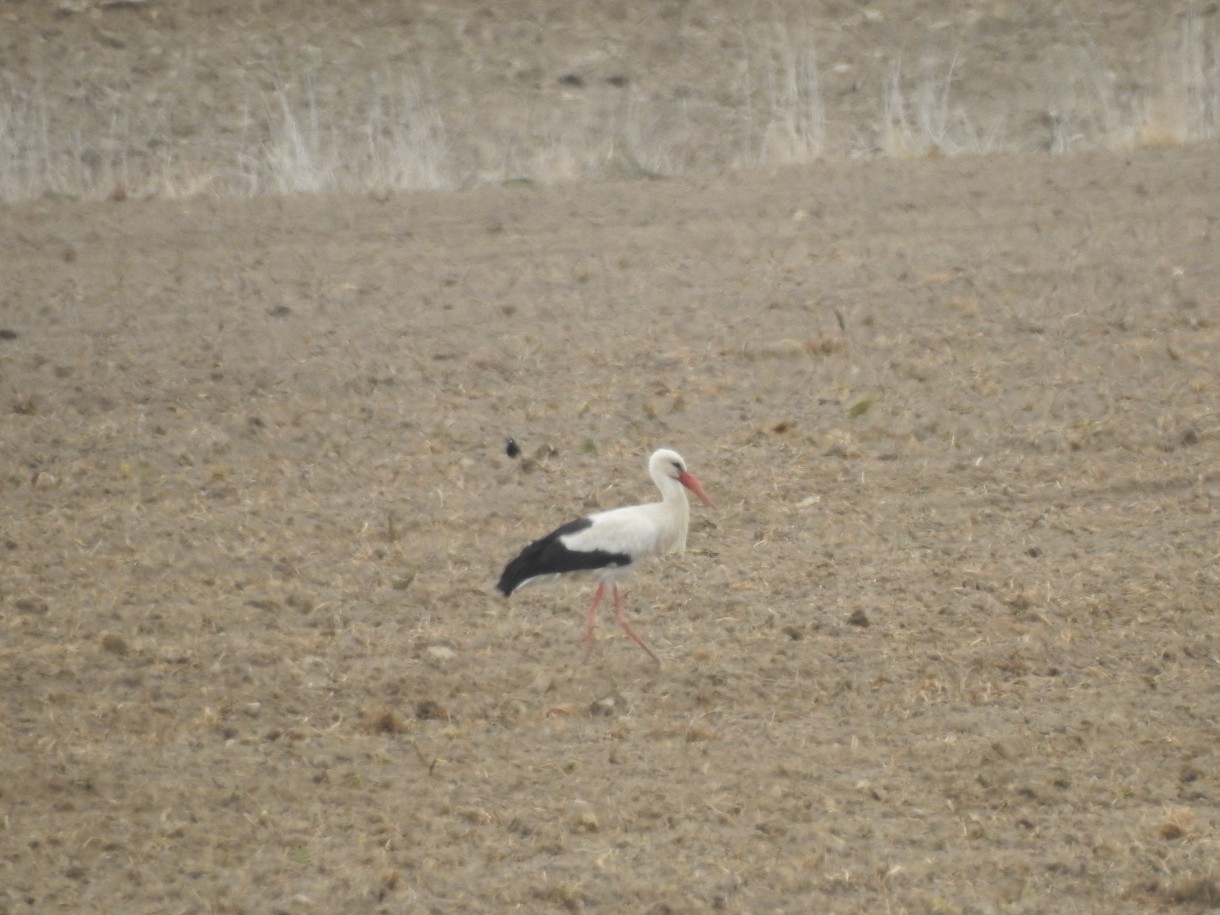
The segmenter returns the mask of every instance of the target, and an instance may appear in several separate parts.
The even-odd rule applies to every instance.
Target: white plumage
[[[690,512],[686,493],[688,489],[706,503],[711,504],[697,479],[688,472],[681,456],[672,450],[660,449],[649,458],[649,472],[662,496],[661,501],[599,512],[565,524],[528,546],[506,566],[497,587],[506,597],[518,588],[527,584],[564,575],[593,575],[599,582],[587,615],[585,635],[586,653],[591,649],[597,610],[607,585],[611,586],[615,602],[616,621],[626,634],[659,663],[659,659],[631,627],[624,616],[618,582],[639,560],[685,550]]]

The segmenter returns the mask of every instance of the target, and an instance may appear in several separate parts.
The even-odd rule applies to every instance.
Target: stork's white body
[[[630,555],[633,564],[641,560],[674,552],[684,552],[689,522],[689,508],[685,495],[679,491],[671,503],[659,502],[619,508],[593,514],[588,518],[592,523],[589,527],[563,538],[565,545],[572,550],[602,550]]]

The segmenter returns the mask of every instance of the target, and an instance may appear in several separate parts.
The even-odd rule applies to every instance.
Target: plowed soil
[[[833,162],[661,180],[483,187],[450,193],[14,203],[0,217],[0,912],[1191,912],[1220,907],[1220,237],[1220,147],[1216,143],[1110,153]],[[679,449],[716,504],[693,506],[688,552],[640,569],[626,592],[631,621],[664,660],[659,667],[604,619],[587,663],[579,641],[589,589],[579,583],[526,589],[506,602],[492,591],[503,564],[528,540],[583,512],[654,498],[644,462],[660,445]],[[269,32],[291,12],[268,5]]]

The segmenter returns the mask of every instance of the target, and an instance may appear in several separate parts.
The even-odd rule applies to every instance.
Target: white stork
[[[661,661],[630,625],[625,617],[618,582],[639,560],[685,550],[690,512],[685,489],[689,489],[705,503],[712,504],[698,480],[688,471],[680,454],[663,448],[650,455],[648,470],[662,497],[661,501],[600,512],[566,523],[525,548],[505,568],[496,588],[506,597],[523,585],[564,575],[592,575],[598,582],[587,614],[584,638],[586,659],[592,648],[597,612],[607,584],[613,591],[616,623],[657,663]]]

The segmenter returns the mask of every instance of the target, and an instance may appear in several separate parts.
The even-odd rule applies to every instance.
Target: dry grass
[[[1082,25],[1076,24],[1075,58],[1065,61],[1066,72],[1060,95],[1047,117],[1051,128],[1050,151],[1067,152],[1082,149],[1164,148],[1211,139],[1220,131],[1220,37],[1212,24],[1193,7],[1186,8],[1165,31],[1152,56],[1154,68],[1139,91],[1132,91],[1130,75],[1108,70],[1098,64],[1099,56]]]
[[[884,99],[884,124],[880,141],[882,155],[900,158],[917,158],[985,154],[1013,148],[1004,136],[1002,118],[987,128],[980,128],[966,110],[956,105],[952,98],[957,58],[943,64],[939,54],[930,51],[919,59],[912,97],[908,98],[901,62],[896,63]]]
[[[874,53],[894,57],[880,94],[880,129],[858,124],[832,147],[827,126],[832,114],[816,49],[818,24],[807,18],[765,20],[738,27],[732,45],[737,65],[725,82],[676,100],[612,75],[602,89],[567,75],[558,98],[525,96],[475,127],[423,71],[410,77],[387,73],[366,87],[358,105],[334,106],[357,90],[324,70],[307,68],[295,79],[233,87],[244,100],[239,132],[209,133],[206,123],[186,136],[176,136],[174,101],[166,98],[146,106],[122,87],[93,90],[104,116],[90,134],[54,108],[39,76],[6,75],[0,100],[0,200],[15,201],[47,196],[94,198],[221,196],[338,192],[384,194],[397,190],[454,188],[513,180],[548,183],[617,177],[659,176],[857,156],[921,157],[969,155],[1040,148],[1054,152],[1177,145],[1216,136],[1220,105],[1220,69],[1214,25],[1204,16],[1189,10],[1169,29],[1152,74],[1108,72],[1079,23],[1067,47],[1075,49],[1043,91],[1053,101],[1045,116],[1046,134],[1014,132],[1003,98],[983,112],[958,99],[971,78],[963,65],[983,66],[967,45],[947,51],[948,41],[934,32],[908,74],[907,55],[879,47]],[[851,120],[851,111],[833,111],[834,118]],[[1141,88],[1119,92],[1115,87],[1134,83]]]

